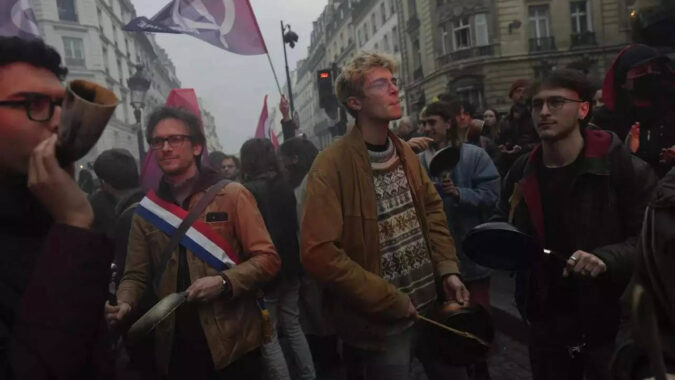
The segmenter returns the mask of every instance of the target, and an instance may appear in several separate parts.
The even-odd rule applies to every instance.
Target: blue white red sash
[[[212,230],[208,224],[200,220],[196,220],[189,228],[179,243],[192,252],[209,265],[219,271],[236,265],[241,261],[226,239]],[[142,200],[136,209],[136,213],[150,223],[158,228],[169,236],[174,234],[189,212],[176,205],[161,199],[151,190]]]

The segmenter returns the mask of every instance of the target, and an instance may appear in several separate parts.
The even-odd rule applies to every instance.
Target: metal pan
[[[127,342],[132,345],[139,341],[152,331],[165,319],[169,316],[177,309],[187,301],[187,291],[183,292],[173,293],[163,298],[132,325],[127,334]]]
[[[449,173],[455,168],[459,161],[460,157],[460,151],[459,147],[453,146],[448,146],[435,153],[429,164],[429,174],[433,177],[441,177],[445,173]]]
[[[462,244],[464,252],[470,259],[476,263],[489,268],[512,271],[528,269],[535,262],[548,255],[564,263],[569,259],[564,254],[544,249],[536,238],[524,233],[509,223],[501,222],[489,222],[475,227],[468,233]]]

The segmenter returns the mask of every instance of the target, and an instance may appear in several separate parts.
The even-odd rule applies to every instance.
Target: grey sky
[[[184,88],[194,88],[198,96],[205,101],[207,109],[214,115],[220,140],[226,153],[238,153],[240,147],[243,142],[254,135],[265,94],[269,94],[271,99],[278,99],[278,91],[266,56],[241,56],[217,48],[193,37],[180,35],[156,34],[156,42],[166,50],[176,67],[178,76]],[[297,60],[306,57],[313,20],[317,18],[327,2],[323,0],[250,0],[282,87],[285,82],[285,73],[280,28],[280,19],[291,25],[293,30],[299,35],[299,41],[294,49],[288,49],[289,68],[293,69]],[[132,0],[138,15],[151,17],[171,0]],[[278,105],[269,103],[270,111]]]

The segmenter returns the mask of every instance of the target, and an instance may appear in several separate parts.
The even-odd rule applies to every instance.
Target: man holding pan
[[[148,117],[147,140],[164,175],[158,189],[149,192],[136,209],[131,228],[125,271],[117,291],[117,305],[105,305],[106,318],[112,326],[124,321],[137,307],[145,289],[151,286],[159,298],[178,292],[185,294],[188,301],[159,324],[154,332],[158,369],[170,379],[258,379],[261,372],[261,356],[259,348],[271,331],[264,329],[267,310],[257,298],[257,292],[262,285],[272,280],[280,268],[280,261],[252,195],[242,185],[227,180],[199,164],[205,141],[199,119],[189,111],[161,106]],[[190,227],[173,247],[168,244],[186,219]]]
[[[533,264],[530,270],[518,274],[516,281],[516,299],[520,312],[530,325],[530,358],[534,379],[609,379],[609,363],[620,321],[619,297],[630,279],[637,238],[640,232],[644,210],[655,186],[655,177],[647,165],[630,153],[613,133],[585,128],[590,113],[593,88],[582,73],[559,69],[531,88],[531,112],[541,143],[529,154],[518,159],[505,179],[499,209],[500,216],[524,232],[536,237],[544,247],[555,252]]]
[[[436,283],[442,288],[447,300],[468,304],[469,292],[461,281],[453,241],[449,233],[441,200],[435,188],[410,147],[388,130],[389,122],[401,117],[394,60],[380,54],[362,52],[345,65],[336,82],[337,98],[356,120],[356,124],[348,134],[318,155],[308,175],[306,196],[301,227],[301,252],[304,269],[325,288],[324,310],[344,343],[344,353],[349,379],[408,379],[412,354],[416,354],[423,363],[430,379],[459,377],[444,377],[432,368],[428,355],[420,354],[427,344],[420,339],[419,329],[414,324],[417,316],[427,314],[437,298]]]

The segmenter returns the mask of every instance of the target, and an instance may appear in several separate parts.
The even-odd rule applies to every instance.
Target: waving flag
[[[255,135],[256,138],[266,138],[271,140],[276,149],[279,145],[278,140],[271,126],[273,120],[269,116],[267,104],[267,95],[265,95],[264,101],[263,108],[261,112],[258,124]]]
[[[124,31],[135,31],[165,33],[188,34],[207,42],[222,49],[241,55],[255,55],[268,53],[255,16],[248,0],[173,0],[151,19],[144,17],[135,18],[124,27]]]
[[[28,0],[0,0],[0,36],[18,36],[24,38],[38,38],[40,35],[35,16]]]

